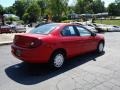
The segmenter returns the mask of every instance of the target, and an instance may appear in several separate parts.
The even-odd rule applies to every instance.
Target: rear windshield
[[[52,30],[58,26],[58,24],[56,23],[50,23],[52,24],[47,24],[39,26],[40,27],[35,28],[28,33],[37,34],[49,34]]]

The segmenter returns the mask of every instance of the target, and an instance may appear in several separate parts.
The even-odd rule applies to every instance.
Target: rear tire
[[[50,61],[50,65],[55,68],[61,68],[63,66],[65,59],[65,54],[64,53],[60,51],[57,51],[54,53],[53,54],[51,57]]]

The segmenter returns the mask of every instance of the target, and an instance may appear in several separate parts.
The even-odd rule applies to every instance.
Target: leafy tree
[[[23,19],[25,23],[29,23],[29,19],[30,19],[29,13],[24,13],[23,17],[21,18]]]
[[[73,13],[75,9],[75,6],[68,6],[68,11],[69,13]]]
[[[47,13],[54,18],[55,22],[56,20],[59,21],[60,21],[62,15],[65,15],[67,12],[68,0],[54,0],[54,3],[53,0],[46,0],[47,6],[46,13]]]
[[[115,3],[120,3],[120,0],[115,0]]]
[[[25,0],[16,0],[14,4],[13,5],[14,8],[16,12],[16,15],[20,17],[21,20],[22,18],[22,17],[25,12],[26,7],[27,3],[26,4]]]
[[[117,0],[113,3],[109,4],[108,9],[109,14],[113,16],[120,16],[120,0]]]
[[[0,18],[2,22],[2,25],[6,24],[4,22],[4,18],[3,13],[4,15],[4,10],[1,4],[0,7]]]
[[[77,2],[75,6],[75,12],[80,14],[85,13],[84,3],[83,0],[77,0]]]
[[[4,10],[5,13],[8,14],[15,14],[15,10],[13,6],[9,6],[11,7],[6,7]]]
[[[13,6],[15,9],[16,15],[20,17],[20,19],[25,18],[23,19],[28,18],[30,18],[29,22],[34,21],[41,16],[43,17],[45,15],[51,17],[56,17],[59,21],[60,19],[63,15],[67,15],[68,11],[68,0],[53,0],[55,1],[51,0],[16,0]],[[32,10],[34,11],[30,10],[32,11],[31,13],[29,8],[32,7],[31,9],[36,9],[30,5],[34,3],[36,3],[36,7],[35,5],[32,6],[35,6],[38,10],[39,8],[39,14],[37,13],[38,14],[32,14],[32,12],[34,13],[37,11]],[[34,18],[33,20],[33,17],[30,16],[34,16]],[[36,16],[38,17],[36,18],[35,18]],[[35,16],[33,15],[37,15]]]
[[[41,16],[44,16],[46,5],[45,1],[41,0],[38,0],[37,2],[41,10]]]
[[[64,15],[67,15],[68,13],[69,8],[68,7],[68,1],[70,0],[62,0],[63,12]]]
[[[113,16],[114,14],[115,16],[116,11],[116,7],[115,3],[110,3],[112,4],[109,4],[108,10],[109,14]]]
[[[77,2],[75,6],[75,12],[80,14],[85,13],[100,13],[105,11],[104,2],[103,2],[100,0],[77,0]]]
[[[92,9],[94,13],[101,13],[107,11],[105,9],[104,2],[100,0],[95,0],[92,5]]]
[[[94,0],[84,0],[84,3],[85,7],[84,5],[85,9],[85,13],[93,13],[92,7],[93,1]]]
[[[0,6],[0,15],[3,15],[4,10],[1,4]]]
[[[36,22],[38,19],[40,15],[40,9],[37,3],[35,2],[31,4],[30,4],[28,8],[26,10],[24,16],[24,20],[26,16],[26,18],[30,20],[28,21],[29,23],[34,22]]]
[[[80,14],[85,13],[92,13],[92,7],[91,9],[93,1],[94,0],[77,0],[77,2],[75,6],[75,12]]]

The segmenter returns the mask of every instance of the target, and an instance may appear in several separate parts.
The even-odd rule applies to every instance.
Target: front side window
[[[66,26],[62,31],[62,35],[65,36],[77,36],[77,34],[74,28],[72,27],[74,26]]]
[[[76,26],[76,27],[79,32],[80,36],[91,36],[90,30],[89,32],[87,29],[86,29],[82,27],[78,26]]]

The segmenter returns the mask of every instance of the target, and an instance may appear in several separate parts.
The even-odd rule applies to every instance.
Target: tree
[[[115,0],[115,3],[120,3],[120,0]]]
[[[15,10],[13,6],[9,6],[11,7],[6,7],[4,10],[5,13],[8,14],[15,14]]]
[[[111,3],[111,5],[110,3],[108,9],[109,15],[110,15],[114,16],[116,11],[116,7],[115,3]]]
[[[41,10],[41,16],[44,16],[44,12],[45,12],[46,5],[45,1],[41,0],[38,0],[37,2]]]
[[[40,17],[41,16],[43,17],[45,15],[51,17],[57,17],[57,19],[59,19],[62,17],[60,16],[67,15],[68,11],[68,0],[53,0],[55,1],[51,0],[16,0],[14,4],[13,5],[14,9],[15,8],[16,15],[20,17],[20,19],[24,18],[24,20],[26,16],[26,18],[29,17],[31,19],[33,15],[32,16],[30,10],[27,9],[31,7],[33,8],[30,9],[35,8],[30,5],[34,3],[36,3],[36,6],[35,7],[38,8],[39,8],[39,10],[40,14],[35,15]],[[35,20],[32,21],[36,21],[36,19],[34,18]]]
[[[40,15],[40,9],[37,3],[35,2],[31,4],[30,4],[28,8],[26,9],[23,19],[25,19],[26,20],[27,18],[29,23],[36,22],[38,19]]]
[[[64,15],[67,15],[68,13],[69,8],[68,7],[68,1],[70,0],[62,0],[63,12]]]
[[[1,4],[0,6],[0,14],[4,13],[3,12],[3,8]]]
[[[87,13],[92,13],[92,8],[91,8],[93,1],[94,0],[77,0],[77,2],[75,6],[75,12],[80,14]]]
[[[3,15],[4,11],[4,10],[1,4],[0,7],[0,15]]]
[[[107,11],[105,9],[104,2],[100,0],[95,0],[92,5],[92,9],[95,14],[97,13],[101,13]]]
[[[82,0],[84,1],[85,9],[85,13],[93,13],[92,7],[93,1],[94,0]]]
[[[29,23],[29,21],[30,17],[28,13],[24,13],[23,17],[21,18],[23,19],[25,23]]]
[[[120,16],[120,0],[117,0],[113,3],[109,4],[108,9],[109,14],[113,16]]]
[[[80,14],[85,13],[84,3],[83,0],[77,0],[77,2],[75,6],[75,12]]]
[[[56,20],[57,18],[57,21],[60,21],[62,15],[65,15],[67,12],[68,0],[54,0],[54,3],[53,0],[46,0],[47,6],[46,12],[51,16],[54,17],[52,18]]]
[[[116,5],[118,6],[116,6],[117,10],[117,16],[120,16],[120,0],[114,0],[116,1]]]
[[[103,2],[100,0],[77,0],[77,2],[75,6],[75,12],[80,14],[87,13],[100,13],[105,11],[105,9],[104,2]]]
[[[1,4],[0,7],[0,18],[2,22],[2,25],[6,24],[4,22],[4,15],[3,17],[4,13],[4,10]]]
[[[16,0],[14,4],[13,5],[14,8],[16,12],[16,15],[20,17],[21,20],[22,18],[22,17],[25,12],[27,3],[26,4],[25,0]]]

